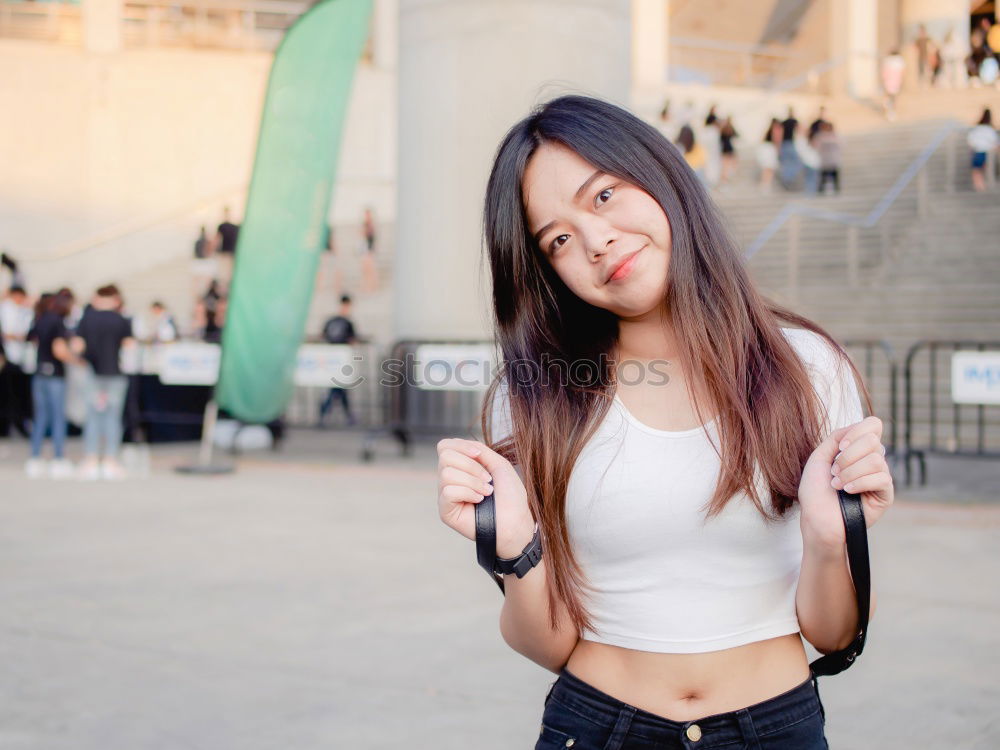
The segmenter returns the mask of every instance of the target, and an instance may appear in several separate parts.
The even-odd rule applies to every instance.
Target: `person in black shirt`
[[[32,378],[32,391],[34,414],[31,436],[31,457],[26,465],[26,472],[30,478],[40,477],[45,468],[41,453],[46,434],[51,434],[53,449],[53,460],[49,471],[53,478],[69,478],[72,474],[72,465],[65,459],[64,452],[67,429],[65,409],[66,397],[65,362],[76,361],[68,346],[70,335],[64,322],[71,309],[71,299],[62,294],[43,294],[36,306],[36,315],[27,339],[37,344],[36,370]]]
[[[226,206],[223,212],[223,222],[218,225],[215,239],[213,244],[214,248],[214,254],[218,256],[222,267],[221,273],[227,282],[231,279],[240,226],[230,221],[230,208]]]
[[[353,324],[349,317],[352,302],[350,296],[345,294],[341,298],[341,303],[339,313],[327,321],[323,328],[323,337],[326,342],[332,344],[352,344],[358,341]],[[319,426],[323,427],[324,421],[332,407],[335,399],[339,399],[342,404],[348,424],[352,425],[356,424],[356,419],[350,409],[347,390],[340,387],[332,387],[320,407],[319,414]]]
[[[215,244],[216,252],[231,254],[235,253],[236,249],[239,230],[239,226],[231,222],[230,217],[230,210],[228,206],[224,208],[223,217],[223,222],[218,225]]]
[[[117,479],[124,477],[124,471],[117,459],[123,429],[122,418],[128,381],[119,368],[119,358],[121,347],[134,345],[130,321],[120,314],[121,298],[117,288],[112,284],[98,290],[93,302],[84,313],[71,344],[74,351],[84,356],[91,369],[86,395],[87,413],[84,429],[85,460],[81,468],[82,477],[86,479],[99,478]],[[99,460],[101,438],[104,442],[103,460]]]

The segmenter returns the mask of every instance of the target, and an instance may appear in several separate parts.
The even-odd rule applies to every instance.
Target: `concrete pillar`
[[[483,256],[481,222],[485,186],[494,153],[505,131],[536,104],[568,91],[592,94],[626,105],[629,97],[629,0],[475,0],[400,0],[400,45],[398,95],[399,161],[397,239],[394,275],[394,337],[399,338],[484,338],[490,330],[488,269]]]
[[[375,0],[373,7],[372,29],[373,41],[373,61],[376,68],[387,70],[395,70],[398,58],[399,41],[398,30],[399,4],[398,0]]]
[[[834,93],[844,93],[857,98],[868,99],[877,98],[879,94],[878,71],[878,4],[870,0],[843,0],[829,5],[831,43],[830,47],[834,58],[843,60],[830,74]]]
[[[631,6],[632,18],[632,81],[634,89],[642,91],[661,91],[666,80],[669,61],[669,0],[632,0]]]
[[[87,52],[104,53],[112,53],[120,51],[122,47],[122,22],[123,4],[122,0],[82,0],[81,14],[82,18],[84,48]]]

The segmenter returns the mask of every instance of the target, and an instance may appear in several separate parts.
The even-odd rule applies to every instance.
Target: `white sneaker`
[[[38,479],[44,477],[46,473],[46,463],[45,459],[32,457],[25,462],[25,473],[29,479]]]
[[[100,478],[107,480],[120,480],[125,479],[126,473],[123,467],[117,460],[106,458],[100,463]]]
[[[99,479],[101,475],[100,471],[100,467],[96,459],[85,459],[79,466],[77,472],[77,477],[82,480],[91,481]]]
[[[61,459],[54,459],[49,466],[49,477],[55,480],[63,480],[72,478],[75,472],[73,463],[65,458]]]

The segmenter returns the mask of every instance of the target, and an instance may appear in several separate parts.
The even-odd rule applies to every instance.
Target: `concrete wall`
[[[267,54],[172,50],[139,50],[110,55],[89,54],[49,44],[4,40],[0,42],[0,161],[5,167],[0,187],[0,245],[25,262],[33,287],[72,283],[83,287],[189,254],[200,222],[217,223],[222,204],[230,202],[237,220],[242,216],[245,190],[250,175],[271,55]],[[357,222],[365,205],[372,205],[380,222],[395,216],[395,71],[376,65],[361,66],[352,95],[332,209],[334,223]]]

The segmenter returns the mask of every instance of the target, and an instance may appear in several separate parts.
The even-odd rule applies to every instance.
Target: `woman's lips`
[[[638,256],[642,249],[642,248],[628,257],[613,273],[609,278],[607,283],[620,280],[626,278],[631,272],[635,265]]]

